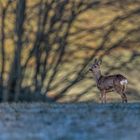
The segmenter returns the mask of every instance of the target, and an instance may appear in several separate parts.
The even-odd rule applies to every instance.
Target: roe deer
[[[120,74],[113,75],[103,76],[101,73],[100,67],[101,61],[102,60],[99,60],[95,59],[95,61],[91,68],[89,70],[94,74],[96,81],[97,87],[100,91],[100,98],[102,103],[106,103],[106,93],[109,92],[115,91],[121,95],[122,101],[123,103],[127,103],[127,98],[125,93],[126,87],[126,86],[128,82],[127,78]]]

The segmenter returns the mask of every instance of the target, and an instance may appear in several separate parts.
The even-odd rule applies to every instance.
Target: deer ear
[[[98,65],[101,65],[102,61],[102,59],[99,59],[98,61]]]
[[[99,62],[98,61],[96,58],[94,62],[95,64]]]

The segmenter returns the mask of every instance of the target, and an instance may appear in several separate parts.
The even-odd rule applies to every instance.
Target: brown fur
[[[127,80],[127,78],[120,74],[112,75],[104,76],[101,74],[100,65],[101,64],[100,61],[95,60],[95,62],[90,69],[94,75],[96,79],[97,88],[99,89],[101,94],[100,95],[101,101],[102,103],[106,103],[106,93],[110,92],[115,91],[119,94],[121,95],[122,101],[124,103],[128,102],[127,101],[127,98],[125,93],[126,89],[126,84],[128,83],[123,83],[123,86],[120,82],[123,80]]]

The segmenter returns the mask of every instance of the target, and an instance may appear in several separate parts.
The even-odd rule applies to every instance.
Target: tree
[[[88,68],[94,57],[105,58],[106,73],[119,69],[122,69],[128,72],[129,64],[132,64],[139,56],[139,28],[140,30],[139,18],[140,9],[139,4],[139,0],[133,3],[128,0],[123,3],[120,1],[110,0],[104,2],[100,0],[99,1],[65,0],[58,1],[52,0],[41,0],[29,2],[29,1],[24,0],[22,1],[6,1],[0,3],[1,11],[0,25],[1,29],[1,61],[1,72],[0,83],[4,101],[39,100],[47,99],[48,102],[52,95],[52,101],[58,101],[71,90],[76,91],[73,89],[77,88],[78,94],[75,95],[73,101],[77,101],[84,95],[92,90],[94,85],[90,82],[91,76],[88,72]],[[129,54],[126,58],[125,54],[116,54],[116,49],[127,50]],[[122,60],[117,61],[119,56],[122,56]],[[81,86],[87,84],[88,80],[88,86]],[[106,60],[109,57],[111,61]],[[134,64],[130,67],[133,68]],[[99,19],[100,23],[97,23]]]

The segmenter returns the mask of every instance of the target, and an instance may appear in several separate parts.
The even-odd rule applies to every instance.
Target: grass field
[[[0,129],[1,133],[0,138],[2,140],[61,140],[94,140],[92,139],[101,140],[133,140],[139,140],[140,124],[140,104],[138,103],[120,104],[122,103],[110,104],[96,104],[92,102],[82,102],[84,103],[70,104],[58,104],[36,103],[29,103],[31,104],[23,103],[17,103],[10,104],[6,103],[0,104]]]

